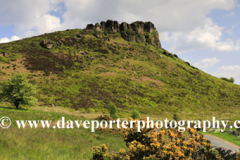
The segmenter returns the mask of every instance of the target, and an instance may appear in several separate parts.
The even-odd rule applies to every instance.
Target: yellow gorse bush
[[[195,129],[191,128],[187,129],[187,134],[183,134],[183,132],[178,132],[177,129],[170,129],[164,130],[162,129],[156,132],[158,126],[154,126],[154,128],[147,128],[145,127],[141,129],[141,132],[137,132],[137,121],[133,128],[128,128],[124,129],[122,128],[115,130],[115,132],[122,133],[127,146],[129,150],[120,149],[119,154],[111,154],[107,153],[108,150],[105,144],[98,147],[93,147],[93,160],[113,159],[114,160],[141,160],[139,159],[147,160],[182,160],[203,159],[220,160],[222,159],[217,150],[212,149],[210,141],[203,137],[203,135],[197,134]],[[100,129],[98,130],[109,132],[109,129]],[[240,153],[238,153],[236,159],[240,160]],[[142,118],[141,120],[145,121],[145,125],[147,123],[146,118]],[[133,119],[129,119],[129,122],[134,120]]]

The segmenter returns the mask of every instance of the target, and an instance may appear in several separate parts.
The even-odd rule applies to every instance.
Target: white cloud
[[[201,62],[194,63],[194,66],[201,68],[207,68],[212,67],[217,63],[220,61],[220,60],[215,57],[213,58],[206,58],[200,61]]]
[[[173,35],[167,39],[168,43],[169,44],[167,44],[171,51],[178,54],[183,52],[190,51],[197,49],[211,49],[214,51],[228,51],[226,52],[236,51],[240,50],[240,44],[238,40],[235,44],[231,39],[227,39],[226,41],[221,41],[222,31],[225,28],[219,26],[215,23],[213,23],[212,19],[208,18],[205,19],[203,27],[198,27],[193,30],[193,31],[182,33],[184,32],[179,32],[173,33]]]
[[[139,20],[146,21],[150,21],[154,23],[157,28],[159,32],[166,32],[187,31],[195,29],[197,26],[201,26],[206,16],[211,10],[216,9],[220,9],[229,10],[235,6],[234,0],[200,0],[202,1],[194,0],[161,0],[163,1],[155,0],[151,0],[151,2],[143,0],[123,0],[115,1],[107,0],[103,3],[97,0],[73,0],[69,1],[65,0],[65,4],[67,11],[64,15],[65,21],[64,25],[75,28],[84,25],[83,22],[89,22],[94,23],[102,21],[106,21],[108,19],[119,20],[117,21],[121,22],[125,21],[129,23]]]
[[[33,0],[35,1],[22,0],[2,1],[0,8],[0,15],[0,25],[14,25],[14,31],[20,38],[37,35],[58,30],[63,30],[69,28],[85,28],[87,23],[94,23],[104,21],[108,19],[116,20],[119,22],[126,22],[130,23],[138,20],[145,21],[152,21],[159,32],[160,40],[162,41],[166,41],[166,45],[171,52],[178,53],[198,49],[210,49],[224,51],[235,48],[231,50],[239,50],[232,41],[221,41],[222,30],[223,28],[214,23],[207,15],[210,11],[215,9],[224,10],[229,10],[235,7],[235,0],[177,0],[151,0],[151,2],[144,0],[118,0],[114,1],[110,0],[105,0],[104,2],[97,0]],[[63,15],[64,22],[60,24],[60,18],[50,14],[51,11],[61,12],[62,8],[57,5],[62,2],[65,5],[66,11]]]
[[[7,43],[7,42],[19,40],[20,38],[16,36],[12,36],[11,39],[6,38],[8,37],[0,38],[0,43]]]
[[[235,65],[233,66],[223,66],[217,69],[217,70],[214,74],[214,76],[219,77],[224,77],[228,78],[232,77],[236,80],[235,81],[234,83],[236,84],[240,84],[240,67],[239,65]]]
[[[5,1],[1,2],[0,11],[0,25],[14,25],[14,32],[18,34],[19,37],[24,38],[22,37],[32,36],[45,33],[46,32],[51,32],[60,29],[60,19],[57,17],[49,14],[50,11],[57,11],[59,8],[57,4],[62,1],[60,0],[36,0],[32,1],[24,0],[13,0],[9,1]]]
[[[240,66],[239,65],[236,65],[232,66],[223,66],[219,68],[219,70],[224,71],[240,71]]]

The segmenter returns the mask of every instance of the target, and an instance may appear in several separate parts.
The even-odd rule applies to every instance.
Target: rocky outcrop
[[[236,160],[236,155],[238,151],[238,150],[227,149],[222,147],[212,146],[212,148],[218,151],[221,156],[224,160]]]
[[[101,23],[96,23],[95,25],[91,24],[87,25],[85,30],[94,34],[97,38],[101,38],[103,37],[103,33],[107,32],[109,37],[113,37],[113,33],[114,34],[119,32],[122,38],[128,41],[139,43],[145,43],[150,44],[157,48],[161,49],[161,46],[158,33],[152,22],[147,22],[137,21],[130,24],[123,22],[120,24],[116,21],[110,20],[105,21],[101,21]]]
[[[47,49],[52,49],[54,45],[53,46],[53,41],[51,40],[43,40],[40,44],[41,46]]]

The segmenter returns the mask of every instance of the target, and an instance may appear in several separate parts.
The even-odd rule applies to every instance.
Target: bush
[[[181,120],[177,114],[175,112],[173,115],[173,119],[177,121]]]
[[[108,30],[104,30],[103,33],[105,35],[109,34],[108,33]]]
[[[77,109],[81,112],[85,112],[85,110],[86,109],[82,108]]]
[[[1,63],[2,62],[3,62],[7,63],[8,61],[8,59],[6,57],[2,56],[0,58]]]
[[[180,132],[176,129],[172,129],[164,130],[162,129],[154,133],[155,128],[151,129],[146,127],[141,128],[140,132],[137,132],[137,124],[133,128],[121,129],[125,131],[124,138],[128,150],[120,149],[119,153],[109,153],[107,146],[104,143],[100,146],[94,146],[92,149],[93,153],[92,160],[110,159],[119,160],[136,160],[140,159],[144,160],[148,159],[155,160],[182,159],[180,160],[193,159],[202,159],[221,160],[222,158],[217,150],[213,150],[210,141],[205,138],[202,134],[197,134],[195,129],[191,128],[187,128],[187,134]],[[146,125],[147,121],[144,120]],[[132,121],[132,119],[128,122]],[[239,157],[239,153],[237,156]],[[153,126],[156,127],[156,125]]]
[[[134,119],[139,119],[140,117],[140,113],[136,110],[134,109],[132,113],[132,116],[130,116]]]
[[[110,117],[114,118],[118,118],[117,113],[117,109],[116,105],[111,102],[110,101],[109,108]]]
[[[95,112],[95,109],[91,108],[86,109],[90,112]]]
[[[230,79],[231,84],[232,82],[233,84],[235,80],[232,76]]]
[[[221,77],[220,79],[221,79],[228,82],[234,83],[234,81],[235,81],[233,77],[232,77],[229,79],[225,77]]]
[[[28,81],[25,75],[19,74],[18,74],[14,76],[9,80],[4,81],[2,85],[2,93],[0,93],[0,97],[1,97],[3,101],[13,103],[16,107],[17,109],[20,104],[32,105],[36,104],[37,100],[37,99],[32,96],[36,93],[36,89],[32,84],[28,83]]]

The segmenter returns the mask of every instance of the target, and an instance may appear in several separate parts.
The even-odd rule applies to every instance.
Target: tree
[[[32,96],[36,93],[36,87],[31,84],[28,81],[25,75],[21,74],[18,74],[14,76],[9,80],[5,80],[2,85],[1,89],[2,91],[0,94],[0,96],[3,100],[4,101],[12,103],[16,106],[17,110],[20,104],[33,105],[36,103],[37,103],[37,99]]]
[[[235,80],[232,76],[230,79],[230,82],[234,83]]]
[[[225,77],[221,77],[220,79],[221,79],[228,82],[234,83],[234,81],[235,81],[233,77],[232,77],[229,79]]]
[[[111,102],[110,101],[109,108],[110,117],[114,118],[118,118],[117,112],[117,108],[115,104]]]

